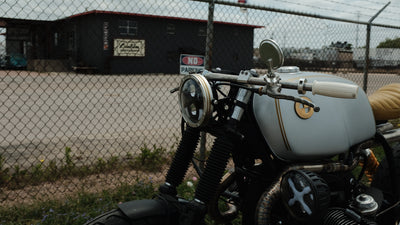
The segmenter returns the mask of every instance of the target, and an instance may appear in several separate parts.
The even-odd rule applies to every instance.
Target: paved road
[[[127,76],[85,75],[62,73],[42,73],[19,71],[0,71],[0,152],[6,159],[6,165],[13,167],[16,165],[27,166],[35,165],[42,160],[48,161],[52,160],[65,161],[64,151],[66,146],[71,147],[74,160],[83,163],[92,162],[98,158],[107,158],[111,156],[125,156],[129,153],[134,155],[145,143],[149,146],[155,145],[169,148],[179,140],[180,117],[177,94],[170,94],[169,90],[177,86],[180,80],[180,75],[131,75]],[[400,76],[396,75],[373,74],[369,76],[368,94],[386,84],[400,81]],[[353,80],[361,86],[364,77],[360,74],[351,73],[345,74],[341,73],[337,75]]]

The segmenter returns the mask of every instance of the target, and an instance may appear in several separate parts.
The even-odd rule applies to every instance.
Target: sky
[[[7,17],[28,17],[38,19],[53,19],[65,17],[78,12],[97,9],[115,11],[128,11],[132,12],[137,11],[151,13],[164,13],[188,16],[193,16],[193,12],[186,10],[179,12],[180,9],[194,9],[200,11],[200,16],[206,16],[208,8],[204,8],[205,3],[188,0],[90,0],[0,0],[0,12]],[[304,0],[300,1],[296,0],[247,0],[247,4],[252,5],[269,7],[307,13],[330,16],[355,20],[367,21],[389,1],[371,0]],[[375,22],[396,25],[400,25],[400,13],[396,13],[400,10],[400,0],[392,0],[390,4],[381,15],[377,18]],[[228,2],[238,2],[235,0],[220,0]]]
[[[322,15],[354,20],[367,21],[390,1],[370,0],[318,0],[304,0],[300,1],[292,0],[249,0],[250,3],[257,5],[277,6],[279,8],[301,12],[307,12]],[[390,4],[380,15],[374,22],[395,25],[400,25],[400,15],[398,12],[400,8],[400,0],[392,0]]]
[[[284,14],[251,9],[244,11],[236,7],[225,6],[216,4],[213,20],[265,26],[264,28],[255,30],[254,47],[264,38],[272,38],[285,47],[299,47],[320,48],[336,41],[347,41],[358,47],[365,46],[366,27],[324,20],[300,17]],[[102,10],[162,15],[201,19],[207,20],[208,14],[208,3],[189,0],[0,0],[0,14],[5,17],[16,18],[48,20],[54,20],[62,18],[78,13],[91,10]],[[267,7],[305,13],[366,22],[384,6],[389,1],[371,0],[279,0],[246,0],[248,5]],[[400,4],[400,0],[392,0],[390,5],[375,19],[374,23],[400,26]],[[375,46],[387,38],[400,37],[400,30],[374,28],[370,46]],[[237,2],[237,0],[220,0],[218,1]]]

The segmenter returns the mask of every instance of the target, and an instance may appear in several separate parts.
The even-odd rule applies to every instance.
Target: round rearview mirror
[[[264,40],[260,43],[259,50],[261,61],[265,63],[269,66],[269,61],[271,61],[271,69],[275,70],[282,66],[284,61],[284,58],[282,50],[276,42],[270,39],[265,39],[267,40]]]

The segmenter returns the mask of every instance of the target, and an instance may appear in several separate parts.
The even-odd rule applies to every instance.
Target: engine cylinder
[[[361,222],[361,217],[357,218],[358,215],[352,215],[351,211],[347,210],[343,208],[330,208],[324,218],[323,225],[358,225],[362,224],[369,225],[379,225],[375,222],[364,219],[363,218]]]

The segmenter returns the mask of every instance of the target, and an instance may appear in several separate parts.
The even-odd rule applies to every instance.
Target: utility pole
[[[359,24],[357,24],[356,33],[356,41],[355,48],[358,48],[359,34]],[[360,19],[360,11],[357,11],[357,21],[361,20]]]
[[[206,42],[205,57],[205,68],[206,70],[210,70],[211,69],[212,57],[212,53],[214,34],[213,20],[214,14],[215,0],[210,0],[209,3],[208,19],[207,26]]]
[[[214,29],[213,24],[214,14],[215,0],[210,0],[209,3],[208,19],[207,26],[206,44],[205,57],[205,69],[207,70],[211,70],[212,66],[212,53],[214,34]],[[199,156],[200,159],[199,166],[202,171],[204,168],[204,164],[206,153],[205,155],[206,149],[206,134],[205,132],[201,132],[200,137],[200,147],[199,151],[200,155]]]

